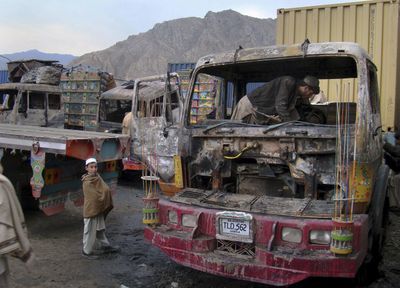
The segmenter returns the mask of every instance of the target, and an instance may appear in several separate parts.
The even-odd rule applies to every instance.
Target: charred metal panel
[[[156,171],[164,181],[170,180],[174,174],[174,167],[173,156],[178,154],[177,148],[178,138],[178,129],[175,127],[167,127],[165,120],[161,117],[147,117],[145,118],[136,118],[133,122],[132,128],[133,133],[132,138],[132,147],[133,153],[153,171]]]
[[[31,125],[62,128],[64,124],[64,119],[63,104],[61,98],[61,91],[59,87],[54,85],[23,83],[5,83],[0,85],[0,93],[3,93],[9,96],[3,99],[8,103],[2,103],[3,108],[0,112],[0,122],[4,123],[24,125]]]
[[[201,190],[199,189],[187,188],[173,197],[170,201],[207,208],[218,208],[226,210],[239,211],[243,211],[261,213],[269,215],[289,215],[299,217],[312,218],[310,217],[321,218],[326,218],[330,219],[334,210],[334,205],[333,201],[314,200],[309,198],[300,199],[292,198],[285,198],[284,202],[281,197],[263,196],[239,194],[234,194]]]

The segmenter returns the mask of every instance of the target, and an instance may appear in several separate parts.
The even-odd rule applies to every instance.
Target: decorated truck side
[[[63,211],[65,202],[69,199],[79,206],[83,201],[80,178],[84,172],[84,160],[89,157],[96,157],[99,162],[99,172],[115,191],[118,172],[116,161],[125,157],[128,150],[128,136],[105,133],[69,130],[63,129],[64,123],[64,103],[59,85],[61,72],[61,67],[52,65],[54,61],[18,61],[9,63],[10,79],[11,83],[0,84],[1,105],[0,110],[0,158],[4,174],[12,181],[23,207],[40,208],[47,216]],[[75,78],[69,80],[64,86],[74,88],[95,83],[100,87],[100,78],[90,82],[87,75],[72,73]],[[68,94],[73,96],[87,94],[76,88]],[[79,104],[85,107],[87,103]]]
[[[95,157],[99,163],[99,173],[115,192],[118,175],[116,167],[116,161],[122,159],[128,150],[128,136],[116,134],[82,131],[55,128],[7,124],[0,124],[0,158],[3,169],[3,174],[7,176],[13,184],[21,201],[22,206],[32,208],[39,208],[47,215],[52,215],[63,211],[66,200],[70,200],[77,205],[83,205],[83,198],[81,176],[85,173],[84,166],[84,160],[90,157]]]
[[[145,238],[158,247],[177,263],[216,275],[280,286],[290,285],[311,277],[333,277],[360,278],[371,273],[379,260],[384,237],[386,214],[386,189],[388,169],[382,162],[382,146],[378,88],[375,65],[365,51],[354,43],[306,43],[301,44],[239,49],[224,53],[210,55],[200,58],[193,72],[180,123],[166,127],[158,142],[153,145],[158,151],[149,151],[146,156],[160,157],[154,161],[147,161],[161,179],[171,185],[178,179],[184,184],[182,191],[170,198],[162,197],[152,208],[152,225],[145,228]],[[240,99],[247,94],[249,88],[287,74],[301,80],[307,75],[318,77],[323,91],[333,91],[328,97],[329,102],[311,107],[324,119],[319,122],[291,121],[272,124],[268,117],[250,124],[240,120],[231,120],[232,111]],[[207,92],[201,93],[197,84],[202,82]],[[148,200],[157,200],[153,192]],[[203,106],[199,99],[206,101]]]
[[[64,71],[61,75],[60,84],[60,88],[62,92],[62,97],[64,105],[64,128],[71,129],[93,131],[98,131],[99,127],[99,104],[101,94],[106,91],[115,87],[115,82],[112,74],[110,74],[91,67],[77,66]]]

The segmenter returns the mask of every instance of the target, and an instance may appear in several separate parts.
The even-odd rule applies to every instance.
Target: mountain
[[[208,12],[204,18],[190,17],[168,21],[155,25],[150,31],[130,36],[125,40],[117,43],[107,49],[86,54],[73,60],[70,66],[80,65],[78,64],[93,66],[113,74],[116,79],[134,79],[140,77],[166,73],[167,69],[167,63],[195,62],[202,56],[212,53],[238,49],[239,45],[243,47],[252,47],[275,44],[276,21],[272,19],[262,19],[246,16],[232,10],[227,10],[220,12]]]
[[[48,60],[52,60],[59,61],[60,64],[65,65],[66,65],[76,58],[76,56],[68,54],[45,53],[34,49],[32,50],[24,51],[11,54],[2,54],[5,58],[1,57],[0,60],[0,70],[6,70],[7,68],[7,62],[9,62],[6,58],[10,59],[12,61],[20,60],[24,59],[26,60],[31,59]]]

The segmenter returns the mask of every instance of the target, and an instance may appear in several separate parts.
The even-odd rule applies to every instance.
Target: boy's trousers
[[[84,218],[84,222],[83,245],[83,252],[87,254],[91,254],[94,250],[103,248],[104,247],[111,246],[105,234],[105,228],[104,214],[101,214],[94,217],[88,218]]]

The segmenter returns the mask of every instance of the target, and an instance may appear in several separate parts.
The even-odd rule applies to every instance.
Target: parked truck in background
[[[117,161],[123,158],[128,150],[128,137],[124,135],[44,127],[7,124],[0,124],[0,160],[4,170],[3,174],[7,176],[13,184],[23,207],[30,208],[38,208],[48,215],[56,214],[64,210],[65,203],[69,200],[79,206],[83,204],[83,198],[81,176],[85,173],[84,160],[90,157],[94,157],[98,160],[99,172],[115,193],[118,178]]]
[[[106,91],[101,94],[99,100],[99,110],[98,127],[98,131],[102,131],[114,133],[122,133],[122,124],[123,120],[127,113],[131,112],[132,106],[132,99],[133,93],[134,81],[127,81],[116,87]]]
[[[0,84],[1,105],[0,110],[0,160],[4,169],[3,173],[10,179],[16,189],[19,198],[23,207],[40,208],[47,216],[63,211],[65,202],[69,200],[80,206],[83,202],[83,194],[81,188],[81,176],[85,173],[83,160],[95,156],[99,163],[99,173],[115,192],[118,176],[117,161],[125,157],[129,150],[128,137],[124,135],[63,129],[64,123],[64,103],[59,85],[61,70],[51,66],[43,65],[50,63],[30,60],[27,65],[20,61],[10,63],[10,80],[15,82]]]
[[[313,43],[305,42],[301,44],[241,49],[200,58],[193,72],[181,119],[178,123],[160,123],[163,133],[158,134],[157,152],[147,150],[148,159],[159,157],[156,161],[147,160],[148,166],[157,163],[153,168],[161,179],[171,185],[179,178],[184,182],[182,191],[170,198],[160,198],[158,205],[158,225],[147,226],[144,233],[146,239],[159,248],[177,263],[202,271],[222,276],[280,286],[290,285],[311,277],[340,277],[362,279],[366,275],[371,275],[380,258],[385,229],[387,196],[386,191],[388,168],[382,164],[382,145],[377,68],[365,51],[358,44],[341,42]],[[322,123],[291,121],[272,125],[262,121],[253,124],[231,119],[232,111],[239,99],[248,93],[247,88],[288,74],[299,79],[311,74],[323,81],[330,81],[336,89],[328,90],[330,102],[313,107],[324,114],[326,118]]]
[[[27,83],[4,83],[0,85],[0,92],[3,96],[0,111],[0,123],[6,123],[20,125],[35,125],[45,127],[63,127],[64,119],[63,106],[61,100],[61,91],[58,85],[39,84]]]

